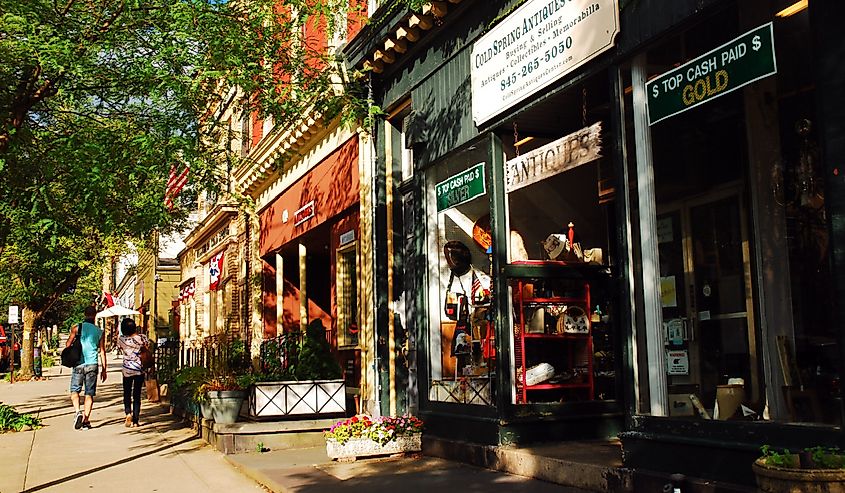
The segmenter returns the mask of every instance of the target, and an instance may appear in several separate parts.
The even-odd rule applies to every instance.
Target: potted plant
[[[239,376],[229,375],[214,376],[201,386],[200,392],[206,393],[214,421],[218,423],[230,424],[236,422],[246,395],[246,389],[252,384],[254,377],[248,374]]]
[[[752,465],[757,481],[759,491],[767,493],[790,493],[794,492],[811,493],[845,493],[845,455],[837,448],[817,446],[805,449],[797,453],[793,453],[788,450],[778,451],[770,446],[766,445],[761,448],[762,456]]]
[[[256,384],[251,388],[249,406],[250,416],[255,418],[282,417],[297,415],[341,415],[346,413],[346,391],[341,368],[331,351],[331,347],[325,337],[325,329],[318,319],[310,324],[304,337],[298,337],[298,334],[288,334],[277,340],[266,341],[262,351],[264,358],[264,371],[256,376]]]
[[[204,392],[200,390],[201,385],[209,380],[210,374],[209,370],[203,367],[198,367],[185,367],[177,371],[174,375],[170,386],[171,398],[171,405],[181,412],[185,412],[191,415],[199,415],[200,411],[199,404],[204,400]]]
[[[423,428],[422,421],[413,416],[371,418],[367,416],[357,416],[337,422],[331,429],[325,432],[327,453],[328,457],[332,459],[351,459],[360,457],[408,452],[416,452],[421,450],[421,436]]]

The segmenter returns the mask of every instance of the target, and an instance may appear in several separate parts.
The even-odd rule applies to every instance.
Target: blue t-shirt
[[[98,360],[99,342],[103,332],[100,328],[93,324],[84,321],[81,328],[82,360],[79,365],[91,365],[98,364]],[[79,332],[80,328],[77,329]]]

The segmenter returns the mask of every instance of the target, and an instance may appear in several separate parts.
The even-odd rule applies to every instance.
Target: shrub
[[[9,431],[20,431],[26,427],[32,429],[41,428],[41,419],[35,416],[28,414],[20,413],[14,410],[10,405],[0,404],[0,431],[4,432]]]

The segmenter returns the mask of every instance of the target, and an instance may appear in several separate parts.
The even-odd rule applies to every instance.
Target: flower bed
[[[424,424],[417,418],[412,416],[371,418],[367,416],[355,417],[338,422],[325,434],[327,441],[327,455],[333,459],[341,459],[419,451],[421,450],[421,435]]]

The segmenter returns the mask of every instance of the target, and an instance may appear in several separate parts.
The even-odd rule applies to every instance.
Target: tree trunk
[[[35,328],[40,317],[40,313],[36,312],[28,307],[24,306],[22,315],[23,322],[23,326],[21,346],[21,356],[20,381],[30,380],[34,375],[34,348],[32,335]]]

